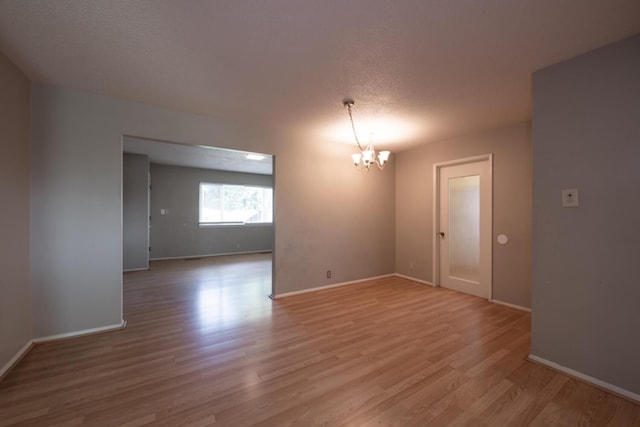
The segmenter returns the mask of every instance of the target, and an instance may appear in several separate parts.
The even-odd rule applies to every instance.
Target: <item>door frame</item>
[[[488,161],[490,186],[489,187],[490,196],[489,211],[488,213],[490,218],[489,225],[490,247],[489,254],[490,258],[489,275],[490,289],[488,301],[491,301],[493,296],[493,152],[487,154],[458,159],[444,162],[434,163],[433,168],[433,231],[432,235],[433,245],[433,276],[432,280],[434,286],[440,287],[441,272],[440,271],[440,246],[437,233],[440,227],[440,172],[443,167],[453,166],[478,162]]]

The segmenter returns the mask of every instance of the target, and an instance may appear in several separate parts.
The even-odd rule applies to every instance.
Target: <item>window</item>
[[[273,203],[272,188],[268,187],[249,186],[209,183],[201,182],[199,188],[199,224],[234,224],[257,223],[272,223],[273,209]]]

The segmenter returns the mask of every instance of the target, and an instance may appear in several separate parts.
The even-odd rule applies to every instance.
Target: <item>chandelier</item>
[[[361,152],[352,155],[352,160],[357,169],[364,169],[368,172],[371,165],[375,164],[381,171],[388,160],[390,153],[389,151],[381,151],[376,153],[371,140],[370,140],[368,145],[364,149],[359,140],[356,131],[352,114],[352,108],[355,103],[353,99],[348,98],[343,100],[343,104],[347,109],[354,137],[358,148]]]

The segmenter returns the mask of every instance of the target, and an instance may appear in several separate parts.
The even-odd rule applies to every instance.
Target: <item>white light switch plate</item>
[[[575,187],[570,189],[562,189],[562,207],[579,207],[579,200],[578,191]]]

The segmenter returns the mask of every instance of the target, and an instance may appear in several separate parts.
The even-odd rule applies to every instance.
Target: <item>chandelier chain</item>
[[[347,107],[351,125],[355,140],[360,151],[364,151],[364,150],[358,138],[354,122],[352,115],[352,104],[346,104]]]

